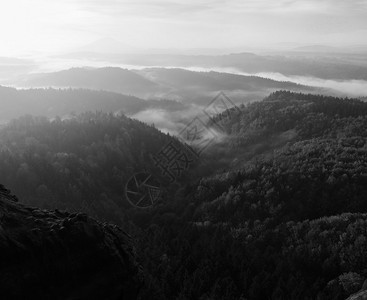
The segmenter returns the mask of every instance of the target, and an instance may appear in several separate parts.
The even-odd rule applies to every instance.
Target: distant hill
[[[27,74],[31,71],[36,67],[34,62],[32,60],[15,58],[9,57],[1,57],[0,55],[0,82],[3,83],[10,83],[14,81],[12,80],[17,80],[21,75]]]
[[[366,57],[366,46],[354,47],[344,52],[338,53],[330,49],[330,51],[323,47],[309,47],[303,48],[303,51],[289,51],[285,53],[278,52],[259,54],[244,52],[221,55],[172,55],[154,54],[148,55],[144,54],[114,55],[89,54],[89,59],[94,59],[101,62],[108,61],[114,64],[120,64],[142,66],[152,66],[185,68],[188,67],[201,67],[209,69],[233,69],[243,72],[252,74],[263,73],[280,73],[287,76],[297,76],[314,77],[322,79],[345,80],[367,80],[367,67],[365,63]],[[74,55],[69,55],[68,58],[82,59],[86,54]],[[310,52],[317,50],[318,48],[318,52]]]
[[[343,49],[342,49],[335,47],[328,46],[322,45],[309,45],[311,46],[306,46],[298,47],[293,49],[294,51],[305,52],[326,53],[331,53],[344,52]]]
[[[61,87],[66,88],[70,87],[75,88],[81,88],[97,90],[102,90],[116,92],[138,96],[145,97],[150,94],[161,91],[161,87],[149,80],[132,71],[120,68],[115,68],[110,67],[106,68],[95,69],[83,68],[75,68],[58,72],[31,75],[18,85],[29,87]]]
[[[0,122],[3,123],[10,120],[27,114],[37,116],[43,116],[53,118],[57,116],[62,117],[68,117],[72,114],[76,115],[88,111],[118,112],[130,115],[136,114],[137,112],[148,109],[166,109],[167,111],[184,109],[184,106],[177,102],[166,100],[156,100],[146,101],[133,96],[128,96],[111,92],[80,89],[37,89],[19,90],[0,86],[0,103],[1,107],[0,114]]]
[[[158,83],[179,89],[201,89],[204,91],[232,91],[241,90],[253,92],[269,89],[290,89],[299,90],[303,89],[305,90],[312,88],[291,82],[282,82],[255,76],[248,76],[216,72],[213,71],[209,72],[195,72],[177,68],[178,69],[149,68],[136,72]]]
[[[318,89],[289,82],[281,82],[254,76],[233,75],[229,73],[211,72],[195,72],[182,69],[162,68],[151,68],[140,70],[129,70],[118,68],[102,68],[98,69],[77,68],[53,73],[48,73],[32,75],[17,84],[20,86],[27,87],[64,87],[83,88],[98,90],[103,90],[133,95],[147,99],[158,99],[162,98],[178,100],[184,102],[206,102],[212,98],[220,91],[225,91],[234,101],[239,102],[259,100],[273,91],[281,89],[287,89],[300,92],[315,92],[320,90]]]

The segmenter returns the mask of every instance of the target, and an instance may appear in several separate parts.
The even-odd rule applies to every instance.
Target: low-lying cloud
[[[191,146],[196,149],[201,149],[204,144],[207,151],[214,145],[223,144],[227,139],[231,137],[226,134],[218,127],[208,125],[209,118],[204,112],[205,107],[192,104],[187,109],[173,112],[162,109],[149,109],[142,111],[130,116],[131,117],[139,120],[148,124],[154,124],[155,127],[161,131],[178,137]],[[192,130],[192,123],[195,123],[197,133],[192,133],[196,137],[190,137],[189,140],[185,140],[185,130],[190,131]],[[195,122],[199,119],[199,122]]]
[[[163,109],[149,109],[141,111],[133,115],[128,116],[148,124],[154,124],[154,126],[163,132],[168,133],[173,135],[177,135],[192,119],[196,117],[198,113],[203,109],[195,105],[189,105],[187,109],[176,111],[170,111]]]
[[[252,75],[268,78],[279,81],[290,81],[304,85],[324,88],[331,89],[339,93],[343,96],[358,97],[363,96],[367,96],[367,81],[363,80],[338,80],[322,79],[313,77],[297,76],[288,76],[278,73],[257,73]]]
[[[358,97],[367,96],[367,81],[363,80],[341,80],[323,79],[314,77],[302,76],[295,76],[285,75],[280,73],[270,72],[248,73],[239,71],[235,68],[220,68],[216,67],[212,68],[194,67],[190,67],[188,68],[183,68],[191,71],[202,72],[206,72],[213,71],[248,76],[256,76],[270,79],[278,81],[283,81],[292,82],[308,86],[324,88],[332,90],[341,96]]]

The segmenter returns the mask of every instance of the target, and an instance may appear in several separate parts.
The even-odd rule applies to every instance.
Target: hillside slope
[[[172,137],[159,131],[154,127],[121,115],[100,113],[86,113],[67,120],[56,119],[52,121],[45,118],[38,118],[27,116],[12,121],[0,130],[0,180],[22,199],[23,203],[48,209],[65,209],[75,211],[84,211],[95,217],[120,224],[125,218],[124,211],[131,207],[125,194],[125,186],[131,177],[135,174],[147,171],[152,174],[154,178],[163,188],[167,185],[168,179],[156,165],[153,156],[157,156],[160,151],[172,141],[179,152],[184,149],[183,145]],[[190,166],[195,165],[190,157]],[[182,173],[177,169],[174,173]]]
[[[344,299],[361,289],[367,277],[367,242],[366,238],[367,188],[367,104],[357,100],[278,92],[261,102],[242,107],[237,115],[225,113],[215,119],[216,124],[220,124],[229,137],[220,147],[226,150],[213,157],[233,162],[225,171],[218,172],[204,178],[180,191],[170,205],[145,215],[145,222],[135,222],[149,231],[149,237],[137,248],[142,249],[149,248],[156,256],[142,251],[143,263],[147,270],[156,277],[164,299],[180,298],[228,299]],[[155,259],[159,254],[167,258],[162,262]]]
[[[21,199],[45,207],[56,205],[66,207],[76,204],[75,210],[80,210],[84,199],[89,203],[89,210],[101,218],[125,225],[136,241],[137,255],[150,282],[143,292],[151,299],[321,299],[342,300],[361,289],[367,277],[367,242],[366,238],[367,190],[367,103],[358,100],[309,95],[281,91],[272,94],[262,101],[225,112],[213,118],[212,125],[224,138],[199,158],[199,165],[190,165],[187,175],[168,186],[166,200],[148,209],[131,208],[122,196],[125,183],[134,172],[144,169],[155,170],[150,155],[159,152],[165,144],[176,139],[161,133],[153,127],[124,117],[104,114],[85,114],[73,119],[52,121],[30,118],[19,119],[0,130],[0,140],[5,146],[0,151],[1,181],[18,191]],[[159,170],[154,175],[161,179]]]
[[[232,157],[233,165],[237,168],[255,156],[262,154],[271,154],[275,149],[280,149],[287,144],[318,138],[327,138],[335,140],[339,138],[364,135],[367,112],[367,103],[357,99],[344,99],[319,95],[295,93],[287,91],[278,91],[268,96],[262,101],[251,103],[222,113],[214,117],[210,123],[214,128],[219,128],[224,137],[223,147],[236,153],[227,156]]]

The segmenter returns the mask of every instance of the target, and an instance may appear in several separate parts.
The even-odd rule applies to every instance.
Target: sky
[[[324,44],[334,46],[366,44],[367,30],[367,0],[195,0],[19,0],[1,0],[0,21],[0,33],[1,39],[0,56],[9,56],[27,53],[52,53],[75,50],[96,40],[109,38],[119,41],[127,50],[158,48],[176,49],[199,48],[230,48],[252,46]]]

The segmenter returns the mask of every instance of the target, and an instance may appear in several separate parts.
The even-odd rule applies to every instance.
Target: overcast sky
[[[98,39],[106,37],[113,38],[133,47],[146,48],[225,48],[284,43],[323,44],[366,44],[367,30],[367,0],[197,0],[1,0],[0,19],[0,55],[10,55],[20,53],[38,51],[52,52],[58,50],[74,49]]]

